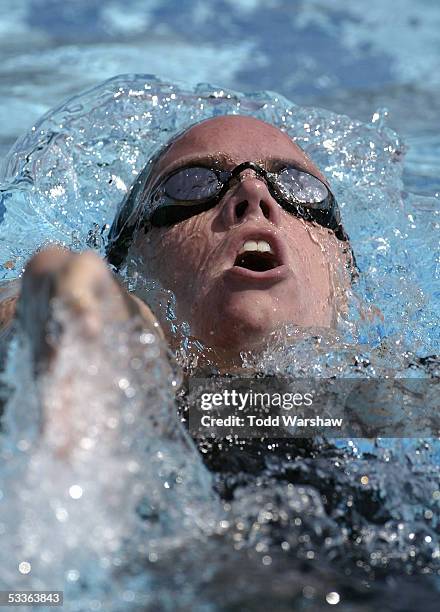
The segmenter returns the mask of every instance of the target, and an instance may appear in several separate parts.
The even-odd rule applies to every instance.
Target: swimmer
[[[48,334],[54,297],[83,322],[84,341],[98,334],[106,322],[136,319],[140,325],[154,332],[175,349],[175,338],[162,311],[125,290],[108,263],[117,271],[128,265],[175,294],[177,320],[189,322],[192,336],[209,349],[219,367],[226,372],[240,366],[240,352],[264,349],[270,334],[285,323],[292,323],[299,327],[328,328],[335,327],[354,268],[354,262],[347,236],[341,224],[337,205],[326,179],[305,153],[283,132],[269,124],[251,117],[227,115],[206,120],[191,127],[169,142],[151,161],[140,175],[122,203],[111,228],[106,263],[92,252],[76,254],[55,246],[37,253],[26,266],[19,296],[8,295],[0,308],[0,320],[4,334],[19,327],[31,341],[35,373],[46,370],[56,356],[57,334]]]

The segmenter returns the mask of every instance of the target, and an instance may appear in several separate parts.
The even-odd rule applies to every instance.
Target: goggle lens
[[[207,168],[201,167],[192,167],[183,169],[170,176],[163,186],[163,191],[168,197],[178,201],[188,202],[204,200],[216,196],[222,187],[215,172]]]
[[[286,195],[297,203],[306,207],[324,210],[328,209],[329,205],[329,192],[326,186],[320,180],[309,174],[300,171],[295,168],[290,167],[284,169],[278,176],[276,183]]]

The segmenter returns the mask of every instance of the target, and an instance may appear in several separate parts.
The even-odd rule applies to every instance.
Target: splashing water
[[[26,344],[17,338],[11,347],[6,378],[18,388],[9,401],[3,421],[0,511],[2,588],[63,588],[72,610],[169,609],[328,609],[329,605],[358,612],[380,606],[385,610],[433,609],[440,567],[438,462],[440,448],[436,440],[316,441],[291,446],[255,444],[199,454],[177,418],[174,402],[175,375],[160,357],[157,339],[147,343],[131,329],[112,329],[84,356],[73,319],[60,312],[67,331],[50,385],[42,384],[34,395]],[[386,110],[376,111],[369,125],[317,108],[302,108],[271,92],[244,95],[201,85],[192,90],[140,75],[119,77],[74,98],[45,116],[11,151],[2,168],[0,262],[5,280],[19,276],[29,255],[49,241],[61,242],[75,251],[91,247],[103,255],[109,228],[119,201],[153,152],[182,128],[207,117],[222,114],[250,114],[285,129],[330,178],[360,269],[360,278],[353,287],[350,312],[333,335],[292,330],[276,335],[263,355],[243,355],[245,365],[267,373],[329,377],[381,377],[392,371],[404,376],[439,376],[438,365],[423,366],[416,358],[438,351],[439,249],[439,213],[437,200],[403,192],[401,167],[406,147],[386,125]],[[182,339],[181,360],[192,358],[202,347],[192,345],[187,326],[173,321],[173,295],[157,292]],[[147,279],[127,277],[129,288],[149,287]],[[77,440],[71,449],[63,447],[64,440]]]
[[[220,515],[209,474],[203,466],[192,443],[180,425],[174,406],[173,390],[177,382],[153,334],[136,332],[130,328],[108,329],[93,343],[88,342],[86,356],[77,321],[61,309],[55,317],[65,330],[54,369],[48,380],[40,379],[35,393],[30,364],[29,347],[25,338],[17,338],[11,351],[7,373],[18,387],[6,410],[1,455],[4,471],[2,475],[2,550],[8,557],[3,559],[2,583],[5,588],[54,589],[56,585],[67,590],[66,595],[87,609],[94,597],[104,597],[105,610],[120,610],[122,592],[128,589],[140,572],[134,570],[136,563],[156,562],[163,554],[178,551],[190,539],[196,540],[214,529]],[[132,575],[118,578],[125,570],[129,553]],[[30,575],[20,575],[20,566],[29,563]],[[144,567],[145,579],[148,584],[148,571]],[[86,589],[87,596],[81,597],[81,589]]]
[[[4,162],[0,178],[2,182],[0,262],[5,280],[20,274],[26,260],[35,249],[50,240],[61,241],[72,249],[94,248],[103,253],[108,229],[118,204],[138,173],[152,154],[175,133],[194,122],[220,114],[250,114],[281,127],[304,149],[329,178],[341,208],[345,227],[349,233],[362,275],[356,290],[367,309],[376,306],[383,315],[373,324],[360,325],[360,340],[378,344],[383,338],[395,337],[420,354],[433,353],[438,345],[438,327],[433,325],[440,295],[439,278],[439,208],[436,199],[404,193],[402,183],[402,162],[406,148],[396,134],[386,127],[386,110],[377,110],[368,125],[321,109],[300,107],[272,93],[243,94],[215,89],[205,84],[190,90],[149,77],[131,76],[115,78],[69,101],[47,115],[17,142]]]

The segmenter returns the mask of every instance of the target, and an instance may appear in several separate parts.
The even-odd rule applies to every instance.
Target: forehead
[[[324,178],[316,167],[300,147],[293,142],[288,135],[272,125],[251,117],[235,116],[230,115],[218,117],[204,121],[192,127],[174,141],[158,162],[154,173],[157,176],[186,163],[199,159],[218,159],[226,165],[233,167],[245,161],[263,162],[275,158],[293,162],[298,168],[306,171],[322,179]]]

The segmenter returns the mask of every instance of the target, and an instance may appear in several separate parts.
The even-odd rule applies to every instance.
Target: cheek
[[[341,288],[341,280],[346,287],[346,279],[342,280],[348,259],[344,253],[344,245],[331,233],[327,229],[317,226],[312,226],[299,219],[290,218],[288,224],[290,263],[297,281],[297,286],[305,303],[311,306],[315,301],[321,307],[326,303],[331,303],[337,288]]]
[[[157,279],[164,287],[173,291],[180,297],[184,294],[192,292],[196,277],[195,272],[201,270],[206,259],[210,243],[206,220],[201,215],[191,218],[169,228],[152,228],[145,234],[141,234],[136,241],[137,248],[142,254],[146,272],[149,277]]]
[[[323,307],[326,305],[337,310],[341,308],[346,292],[350,285],[350,274],[348,268],[349,260],[346,251],[346,245],[337,239],[333,234],[322,228],[320,237],[313,233],[315,257],[310,259],[309,269],[308,273],[311,280],[311,286],[315,287],[315,292]]]

